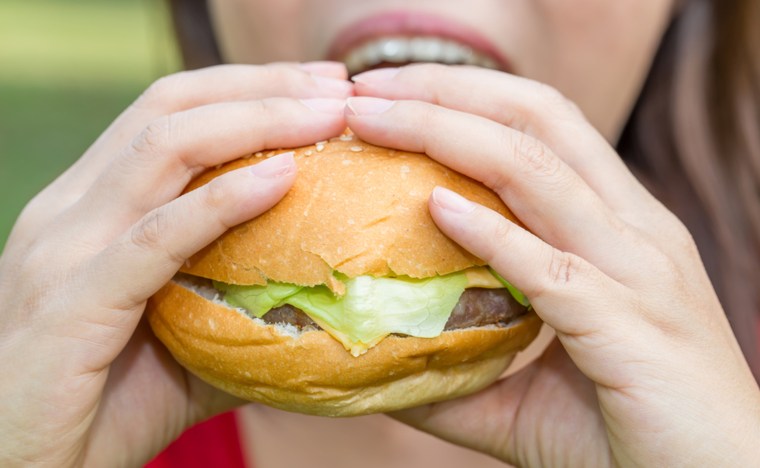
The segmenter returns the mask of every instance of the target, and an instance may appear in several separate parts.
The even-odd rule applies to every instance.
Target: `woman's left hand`
[[[669,467],[682,464],[744,466],[756,459],[760,395],[709,281],[692,238],[682,224],[640,185],[613,149],[572,103],[548,86],[495,71],[463,67],[420,65],[368,72],[355,78],[357,97],[349,99],[347,123],[359,137],[374,144],[421,152],[491,187],[531,231],[526,231],[495,213],[440,188],[431,196],[430,211],[439,227],[454,240],[483,259],[527,295],[540,317],[557,332],[558,340],[530,367],[470,397],[398,413],[398,418],[428,432],[522,466],[590,466],[615,464]]]

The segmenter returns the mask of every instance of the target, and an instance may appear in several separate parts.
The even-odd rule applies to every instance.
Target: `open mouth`
[[[493,58],[484,53],[475,50],[468,45],[454,40],[431,36],[394,36],[374,38],[350,49],[339,59],[345,63],[351,76],[364,71],[387,66],[398,66],[413,63],[438,63],[454,65],[470,65],[493,69],[500,69],[499,63]]]
[[[329,59],[345,62],[351,76],[368,70],[388,66],[399,66],[412,63],[437,63],[453,65],[469,65],[505,71],[510,71],[510,64],[493,43],[478,30],[452,19],[420,12],[399,11],[383,13],[360,20],[344,29],[334,40],[328,54]]]

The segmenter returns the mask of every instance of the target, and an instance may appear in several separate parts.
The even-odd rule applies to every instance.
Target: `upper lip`
[[[511,66],[508,60],[496,47],[493,43],[476,30],[457,22],[438,16],[423,13],[401,12],[390,12],[364,18],[351,24],[338,33],[329,48],[327,56],[331,60],[340,61],[353,49],[373,39],[389,36],[406,36],[411,37],[418,36],[433,37],[451,40],[470,47],[473,51],[491,58],[502,71],[510,71]]]

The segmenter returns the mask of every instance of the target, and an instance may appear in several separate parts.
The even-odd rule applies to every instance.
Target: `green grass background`
[[[118,114],[155,79],[178,69],[179,63],[166,11],[161,0],[0,0],[0,250],[4,244],[16,217],[30,199],[77,159]]]

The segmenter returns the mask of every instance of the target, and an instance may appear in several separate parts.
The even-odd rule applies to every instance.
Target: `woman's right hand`
[[[195,422],[240,403],[182,370],[140,320],[147,299],[174,275],[185,259],[215,239],[229,227],[254,217],[278,202],[295,179],[295,166],[289,154],[273,158],[252,167],[230,172],[198,190],[180,195],[188,182],[204,169],[261,149],[298,146],[338,135],[345,127],[343,115],[344,99],[353,93],[342,64],[314,63],[305,65],[223,66],[177,74],[157,81],[111,125],[78,162],[29,203],[21,215],[0,258],[0,375],[0,466],[36,464],[58,466],[78,465],[113,466],[142,464]]]
[[[443,233],[489,265],[527,296],[539,317],[556,332],[558,340],[525,369],[471,396],[395,413],[395,417],[422,430],[521,466],[757,466],[760,422],[760,393],[711,285],[697,249],[686,228],[633,177],[617,153],[572,102],[547,85],[505,73],[471,67],[428,64],[367,72],[354,77],[357,97],[348,100],[348,124],[358,137],[374,144],[427,153],[430,157],[486,184],[500,196],[530,231],[485,208],[442,188],[434,191],[429,203],[430,213]]]

